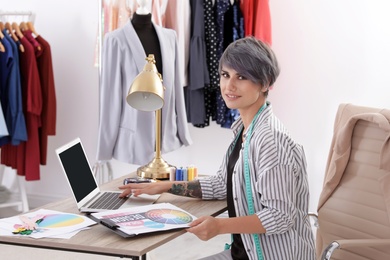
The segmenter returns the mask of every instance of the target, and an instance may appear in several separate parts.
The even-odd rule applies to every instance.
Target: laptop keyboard
[[[104,192],[99,198],[98,200],[97,200],[89,206],[89,208],[100,209],[117,209],[126,202],[126,198],[121,198],[117,197],[120,195],[118,193],[110,192]]]

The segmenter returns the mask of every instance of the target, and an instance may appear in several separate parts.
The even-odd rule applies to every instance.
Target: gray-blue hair
[[[222,65],[235,70],[239,74],[257,84],[259,84],[263,87],[269,87],[274,84],[280,72],[277,60],[275,55],[271,48],[265,43],[251,36],[242,38],[231,43],[225,50],[219,62],[219,71],[221,73]],[[268,94],[268,89],[265,93],[266,97]]]

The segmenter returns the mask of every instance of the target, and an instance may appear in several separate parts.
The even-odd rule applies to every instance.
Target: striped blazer
[[[315,260],[314,238],[308,218],[309,190],[306,169],[306,160],[303,147],[293,140],[284,126],[273,114],[271,104],[267,101],[267,107],[257,119],[249,145],[249,161],[251,184],[255,212],[267,232],[259,236],[263,254],[265,260]],[[227,180],[227,165],[230,152],[234,147],[232,143],[216,175],[200,180],[203,199],[225,199],[227,194],[226,186]],[[243,146],[233,172],[232,189],[236,216],[248,216],[248,207],[245,189]],[[257,254],[253,234],[241,234],[244,245],[249,259],[257,259]],[[240,117],[232,126],[235,140],[243,125]]]

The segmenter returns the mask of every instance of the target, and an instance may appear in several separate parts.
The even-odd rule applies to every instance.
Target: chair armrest
[[[311,212],[309,212],[308,215],[309,217],[313,218],[314,223],[313,224],[317,229],[319,226],[318,220],[318,216],[317,213]]]
[[[331,243],[323,252],[321,258],[321,260],[329,260],[335,249],[344,249],[357,247],[384,246],[389,246],[390,244],[390,239],[344,239],[339,240],[336,240]]]

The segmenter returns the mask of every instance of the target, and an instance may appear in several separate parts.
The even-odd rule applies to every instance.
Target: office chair
[[[316,249],[317,259],[360,260],[366,259],[385,260],[390,260],[390,110],[357,106],[350,104],[341,104],[338,109],[334,125],[334,131],[330,151],[328,157],[322,193],[321,192],[317,209]]]

